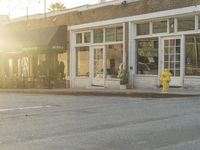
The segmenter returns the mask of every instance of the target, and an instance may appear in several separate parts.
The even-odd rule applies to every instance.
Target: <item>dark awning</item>
[[[55,26],[57,27],[39,28],[41,29],[30,30],[25,32],[25,37],[23,41],[23,49],[27,50],[31,49],[42,50],[66,50],[67,46],[67,27],[65,26]]]
[[[56,27],[38,28],[40,29],[29,30],[18,32],[17,32],[10,34],[11,33],[8,34],[0,35],[0,49],[7,50],[20,50],[18,49],[25,50],[66,50],[67,48],[67,27],[65,26],[54,26]]]

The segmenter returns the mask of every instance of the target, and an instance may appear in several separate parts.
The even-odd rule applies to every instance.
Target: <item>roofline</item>
[[[101,21],[94,22],[81,24],[76,25],[72,25],[68,26],[68,30],[73,31],[80,30],[88,28],[92,28],[100,26],[106,26],[114,24],[118,24],[128,22],[134,22],[136,23],[144,21],[158,19],[165,18],[176,17],[182,15],[194,14],[198,14],[200,11],[200,5],[195,5],[197,6],[192,6],[167,10],[156,12],[148,13],[139,15],[124,17],[114,19],[110,19]]]
[[[141,0],[114,0],[112,1],[111,1],[99,3],[92,5],[86,4],[88,5],[83,5],[78,7],[67,9],[60,10],[55,12],[48,12],[46,13],[46,17],[51,17],[64,14],[72,12],[80,11],[84,11],[98,8],[111,5],[117,5],[122,4],[123,1],[126,1],[128,3],[139,1]],[[27,16],[23,16],[18,18],[12,19],[10,19],[10,20],[3,23],[5,25],[11,23],[13,23],[21,21],[25,21],[27,20]],[[36,14],[28,16],[28,19],[30,20],[39,19],[37,20],[42,19],[44,18],[44,14],[38,13],[40,14]]]

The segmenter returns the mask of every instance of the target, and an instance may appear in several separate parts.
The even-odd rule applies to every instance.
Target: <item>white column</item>
[[[164,53],[163,40],[163,38],[159,37],[158,41],[159,39],[158,44],[159,44],[158,47],[158,75],[159,77],[162,73],[163,69],[162,70],[164,61],[163,59],[165,58],[163,57]]]
[[[126,26],[124,22],[123,24],[123,69],[127,68],[126,67],[126,48],[125,50],[126,42],[126,32],[125,34],[126,30]]]
[[[94,66],[93,68],[94,56],[93,57],[94,53],[93,55],[94,47],[91,47],[90,45],[89,50],[89,76],[91,85],[92,85],[94,72],[94,68],[93,70]]]
[[[176,17],[174,20],[174,32],[177,33],[178,31],[178,21]]]
[[[199,16],[197,15],[195,15],[195,31],[198,31],[198,26]]]
[[[135,78],[136,74],[136,65],[137,67],[136,63],[137,65],[136,54],[136,40],[135,42],[136,34],[136,25],[131,22],[129,22],[129,67],[128,65],[129,69],[130,77],[130,82],[132,83],[132,87],[134,87]]]
[[[76,60],[75,45],[76,40],[75,37],[75,33],[71,31],[70,32],[70,87],[73,88],[75,87],[74,82],[75,75],[76,73],[76,62],[75,64]]]
[[[180,69],[182,70],[180,70],[182,82],[182,86],[184,86],[184,82],[185,70],[185,37],[183,34],[181,37],[181,64]]]

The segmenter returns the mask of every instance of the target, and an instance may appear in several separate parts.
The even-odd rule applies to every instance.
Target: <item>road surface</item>
[[[162,99],[117,97],[72,96],[53,95],[12,94],[0,93],[0,150],[200,150],[200,97]]]

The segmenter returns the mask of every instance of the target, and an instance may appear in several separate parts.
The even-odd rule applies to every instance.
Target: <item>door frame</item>
[[[91,55],[90,53],[91,59],[91,68],[90,66],[91,70],[91,85],[98,86],[104,86],[105,80],[106,71],[105,73],[106,69],[105,71],[105,54],[106,56],[105,51],[105,46],[103,45],[99,45],[97,46],[91,46]],[[103,50],[103,78],[100,80],[95,80],[94,73],[94,49],[96,49],[100,48],[98,49],[102,48]]]
[[[161,68],[160,73],[161,75],[164,70],[164,53],[165,55],[164,48],[164,40],[176,39],[180,39],[180,76],[178,77],[173,77],[172,75],[171,80],[170,86],[180,87],[184,86],[183,85],[184,78],[183,80],[184,74],[184,69],[185,71],[184,66],[185,66],[184,63],[185,62],[184,59],[184,53],[185,55],[184,51],[185,47],[184,46],[185,40],[183,35],[179,35],[175,36],[171,36],[161,37],[161,62],[160,60],[161,64],[160,62]]]

